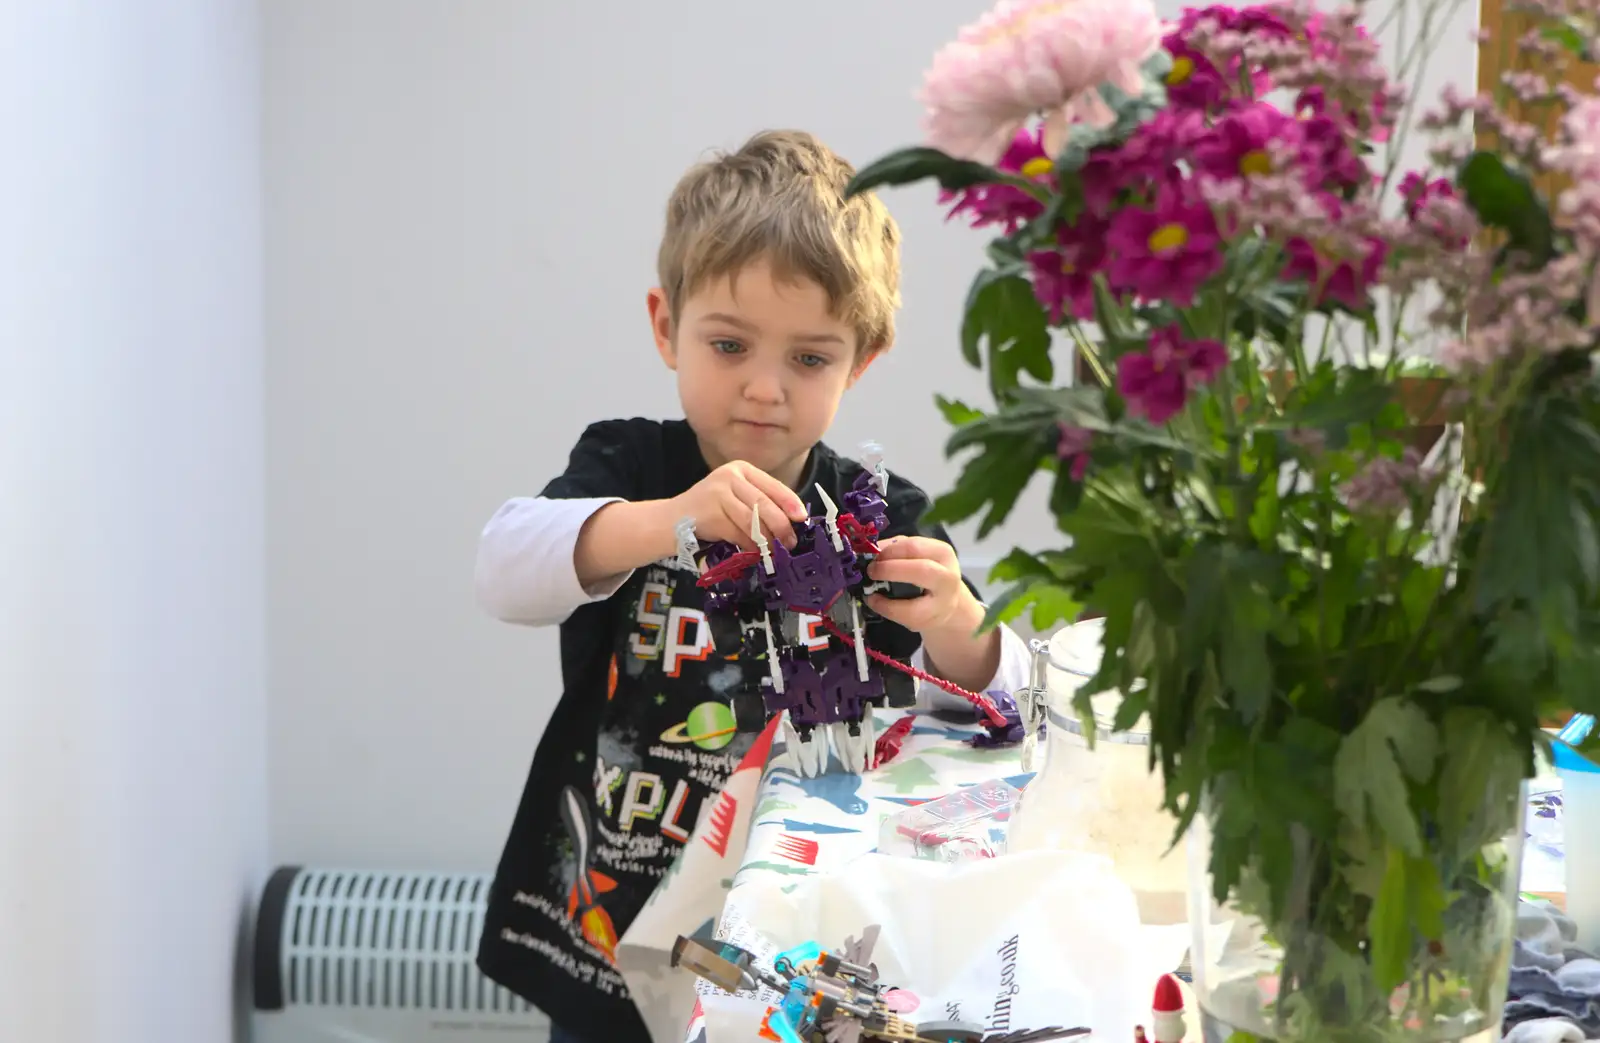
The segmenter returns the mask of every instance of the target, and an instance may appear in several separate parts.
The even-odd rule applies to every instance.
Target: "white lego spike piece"
[[[835,551],[842,552],[844,548],[841,536],[837,526],[838,508],[819,483],[815,488],[824,506],[826,527]]]
[[[777,652],[775,638],[771,627],[770,618],[764,611],[760,624],[765,634],[767,660],[772,688],[780,695],[784,693],[784,680]]]
[[[860,735],[851,735],[849,722],[836,722],[828,726],[834,749],[846,771],[855,774],[862,774],[869,770],[875,746],[875,730],[870,716],[860,722]]]
[[[676,562],[680,568],[690,571],[699,572],[700,568],[696,561],[696,554],[699,549],[699,544],[695,531],[694,521],[692,517],[685,517],[678,522],[675,530],[678,542],[677,558]]]
[[[861,449],[863,466],[872,473],[874,482],[881,496],[887,496],[889,475],[883,464],[884,455],[882,446],[874,441],[863,442]]]
[[[850,602],[852,621],[853,643],[858,673],[858,680],[864,682],[868,680],[869,674],[869,661],[865,638],[860,603],[852,596]]]
[[[802,740],[790,717],[786,713],[783,725],[787,748],[796,772],[802,777],[813,778],[824,774],[827,766],[829,748],[826,729],[814,728],[809,739]]]
[[[772,558],[769,544],[761,531],[758,507],[752,506],[751,537],[760,553],[763,568],[769,576],[775,573],[775,565]]]

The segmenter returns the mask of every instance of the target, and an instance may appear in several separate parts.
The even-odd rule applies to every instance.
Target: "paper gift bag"
[[[1094,1039],[1129,1043],[1136,1025],[1145,1021],[1155,975],[1176,965],[1182,949],[1181,935],[1174,951],[1150,952],[1132,891],[1116,877],[1109,859],[1077,853],[1042,851],[956,865],[870,854],[840,871],[787,885],[756,880],[741,888],[724,915],[718,935],[755,953],[768,966],[774,953],[812,939],[832,950],[876,923],[881,931],[871,957],[883,982],[896,986],[890,1006],[908,1021],[962,1020],[996,1033],[1057,1025],[1091,1027]],[[752,997],[727,998],[701,983],[706,1043],[750,1043],[749,1026],[780,998],[769,990]]]

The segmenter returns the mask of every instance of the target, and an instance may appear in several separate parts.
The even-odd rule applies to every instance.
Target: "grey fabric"
[[[1557,1026],[1545,1025],[1528,1031],[1542,1033],[1535,1038],[1541,1043],[1570,1038],[1600,1039],[1600,961],[1573,944],[1576,932],[1572,921],[1551,906],[1525,902],[1519,905],[1516,941],[1513,954],[1508,1003],[1503,1014],[1507,1035],[1526,1024],[1562,1019],[1572,1024],[1581,1036],[1554,1035]],[[1535,1037],[1523,1037],[1521,1043],[1533,1043]]]
[[[1563,1018],[1537,1018],[1521,1022],[1509,1029],[1503,1037],[1503,1043],[1585,1043],[1584,1033],[1572,1022]]]

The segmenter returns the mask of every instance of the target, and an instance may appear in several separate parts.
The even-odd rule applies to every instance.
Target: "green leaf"
[[[1034,630],[1043,631],[1058,623],[1072,623],[1077,621],[1083,610],[1083,604],[1074,597],[1073,592],[1062,586],[1051,583],[1036,583],[1029,593],[1031,605],[1030,622]]]
[[[1439,750],[1439,731],[1418,705],[1397,697],[1381,699],[1341,744],[1334,762],[1334,803],[1356,829],[1364,829],[1374,821],[1390,841],[1409,854],[1420,855],[1422,848],[1417,822],[1411,808],[1410,791],[1405,779],[1421,784],[1431,779]]]
[[[1030,603],[1030,594],[1040,581],[1031,577],[1010,584],[986,604],[985,614],[979,628],[981,632],[986,632],[1003,623],[1007,623],[1019,617]]]
[[[857,172],[844,191],[845,199],[884,186],[901,186],[933,178],[947,191],[957,191],[978,185],[1005,182],[1009,183],[1017,180],[987,165],[955,158],[937,149],[919,146],[900,149],[880,158]]]
[[[987,415],[959,400],[945,398],[941,395],[936,395],[935,399],[937,407],[946,420],[953,426],[962,426],[982,419]]]
[[[958,522],[984,511],[977,535],[981,540],[1006,519],[1047,451],[1045,441],[1037,434],[999,434],[982,443],[981,450],[967,460],[953,489],[936,499],[922,519],[925,524]]]
[[[1589,603],[1600,584],[1600,564],[1596,554],[1594,516],[1600,509],[1600,435],[1580,404],[1558,397],[1537,394],[1526,401],[1513,421],[1505,458],[1516,464],[1502,468],[1488,496],[1495,509],[1486,513],[1476,563],[1475,608],[1486,616],[1515,603],[1537,607],[1543,624],[1553,615],[1558,619],[1571,605]],[[1545,634],[1529,635],[1542,648],[1549,644]]]
[[[1541,27],[1540,34],[1543,38],[1557,44],[1565,49],[1572,55],[1580,60],[1588,60],[1588,37],[1584,30],[1570,18],[1553,20]]]
[[[1447,709],[1442,720],[1442,742],[1448,754],[1443,760],[1437,787],[1439,795],[1439,824],[1447,852],[1468,852],[1501,837],[1510,824],[1499,821],[1505,812],[1501,794],[1517,794],[1517,781],[1524,776],[1525,759],[1531,755],[1531,748],[1524,750],[1510,727],[1490,711],[1478,707],[1460,706]]]
[[[1407,865],[1407,897],[1411,919],[1425,939],[1432,941],[1441,939],[1444,933],[1444,915],[1448,902],[1439,868],[1434,858],[1425,857],[1418,859],[1409,859]]]
[[[1342,434],[1341,429],[1354,425],[1373,423],[1394,399],[1396,386],[1384,380],[1376,371],[1341,367],[1336,385],[1327,386],[1315,380],[1305,388],[1291,391],[1288,404],[1279,420],[1262,426],[1267,429],[1305,429],[1322,431],[1330,435]]]
[[[1054,372],[1050,351],[1051,340],[1047,315],[1034,295],[1032,285],[1024,276],[985,269],[979,273],[969,292],[961,333],[963,357],[971,364],[978,365],[980,344],[987,342],[991,389],[998,400],[1003,400],[1016,387],[1019,373],[1026,372],[1040,382],[1050,382]]]
[[[991,582],[1029,579],[1055,579],[1054,573],[1039,557],[1020,548],[1015,548],[991,567],[989,578]]]
[[[1275,607],[1246,571],[1232,572],[1226,577],[1224,602],[1220,607],[1225,616],[1221,624],[1219,662],[1222,678],[1244,722],[1253,723],[1265,710],[1272,693],[1272,667],[1267,648],[1267,636],[1275,620]]]
[[[1410,917],[1407,908],[1409,890],[1407,877],[1408,859],[1405,851],[1391,843],[1387,850],[1383,879],[1368,916],[1369,951],[1374,979],[1379,991],[1385,995],[1401,984],[1405,979],[1412,938]]]
[[[1467,158],[1458,175],[1457,182],[1468,203],[1485,225],[1505,230],[1513,246],[1527,253],[1534,266],[1542,266],[1554,253],[1554,232],[1550,217],[1527,177],[1506,167],[1501,157],[1493,152],[1477,151]]]

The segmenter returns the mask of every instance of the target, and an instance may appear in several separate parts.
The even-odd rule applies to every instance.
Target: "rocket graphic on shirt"
[[[577,790],[569,785],[561,792],[561,813],[575,856],[574,879],[568,898],[567,913],[568,919],[576,919],[583,937],[602,952],[614,963],[617,933],[610,915],[600,904],[598,895],[615,890],[616,882],[605,874],[590,867],[593,854],[593,824],[588,808]]]

